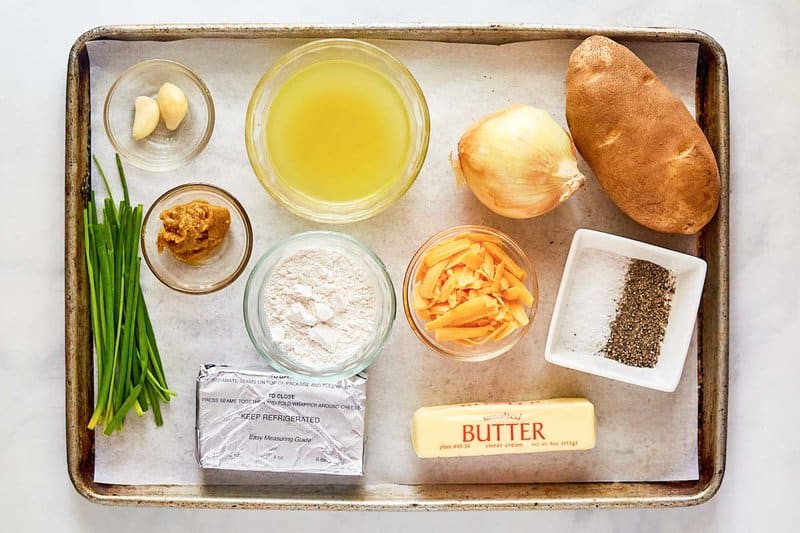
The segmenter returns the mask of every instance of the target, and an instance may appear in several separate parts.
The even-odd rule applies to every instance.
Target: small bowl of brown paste
[[[224,288],[235,280],[243,271],[249,259],[252,249],[252,230],[249,218],[241,204],[225,190],[206,184],[185,184],[169,190],[158,198],[150,208],[144,218],[141,239],[141,245],[145,261],[157,279],[172,289],[189,294],[205,294]]]

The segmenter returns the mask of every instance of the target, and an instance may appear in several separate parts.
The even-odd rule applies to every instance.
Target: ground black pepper
[[[652,368],[657,364],[669,316],[672,298],[675,291],[675,276],[665,268],[648,261],[633,259],[627,268],[622,295],[617,303],[615,317],[610,325],[610,334],[604,347],[601,351],[605,356],[630,366]]]

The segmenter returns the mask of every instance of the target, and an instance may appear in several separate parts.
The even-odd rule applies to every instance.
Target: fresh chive
[[[154,393],[152,387],[147,387],[148,395],[152,409],[156,425],[159,426],[163,425],[163,421],[159,401]]]
[[[137,415],[137,416],[141,417],[144,416],[145,411],[142,408],[140,404],[140,400],[142,396],[140,391],[140,393],[133,405],[133,408]]]
[[[89,216],[89,212],[87,208],[83,209],[84,230],[84,236],[87,270],[89,285],[89,293],[90,313],[92,322],[94,346],[96,351],[100,351],[100,346],[103,341],[99,318],[99,311],[97,307],[97,301],[98,297],[95,285],[95,279],[94,270],[95,266],[93,241],[89,231],[89,225],[88,220]],[[98,373],[102,374],[102,367],[98,365]],[[97,360],[100,365],[102,360]]]
[[[123,200],[116,204],[106,176],[96,157],[92,157],[108,193],[102,204],[103,221],[99,221],[94,190],[83,213],[85,258],[89,280],[89,307],[96,359],[97,383],[95,407],[88,425],[91,430],[102,424],[104,435],[123,429],[126,415],[132,408],[139,417],[151,410],[157,427],[163,424],[160,402],[168,402],[175,393],[168,389],[152,325],[139,281],[141,266],[138,250],[143,210],[142,204],[131,206],[127,182],[119,155],[116,155],[116,164],[123,191]]]
[[[146,307],[142,301],[141,309],[143,313],[145,329],[146,329],[148,344],[150,350],[149,353],[151,356],[151,362],[160,383],[164,388],[168,387],[162,365],[159,351],[156,343],[151,321]]]
[[[113,206],[113,195],[107,179],[103,169],[99,162],[99,161],[95,155],[93,155],[93,160],[100,175],[104,184],[108,194],[108,198],[112,201]]]
[[[90,429],[105,419],[107,402],[111,389],[113,362],[113,345],[112,334],[114,330],[113,321],[113,311],[110,305],[106,305],[103,314],[99,319],[104,321],[106,334],[102,351],[98,354],[98,358],[104,359],[102,365],[104,372],[98,376],[98,389],[96,399],[96,407],[89,424]],[[113,291],[108,256],[108,227],[100,225],[90,226],[90,231],[94,231],[96,242],[96,249],[99,266],[101,283],[99,288],[106,302],[113,301]]]
[[[141,390],[141,386],[137,385],[131,392],[128,398],[124,401],[115,415],[105,427],[103,433],[109,435],[119,426],[121,426],[127,413],[133,406],[136,401]]]
[[[122,164],[121,159],[118,153],[115,156],[116,164],[123,190],[124,198],[124,202],[129,205],[130,203],[129,195],[126,178]]]

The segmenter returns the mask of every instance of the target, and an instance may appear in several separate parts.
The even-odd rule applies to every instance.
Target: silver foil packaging
[[[236,369],[224,366],[207,365],[201,368],[197,380],[197,409],[196,414],[197,458],[201,468],[216,469],[349,475],[363,475],[364,420],[366,377],[361,375],[336,383],[320,383],[304,382],[279,373]]]

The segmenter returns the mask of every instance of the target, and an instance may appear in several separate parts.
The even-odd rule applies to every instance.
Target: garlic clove
[[[177,128],[187,115],[188,111],[188,101],[183,91],[174,84],[167,82],[162,85],[158,91],[157,100],[158,106],[162,117],[168,130],[173,131]]]
[[[134,117],[132,129],[132,136],[134,140],[142,140],[151,134],[157,127],[160,115],[158,103],[154,99],[146,96],[140,96],[135,99],[134,106]]]

